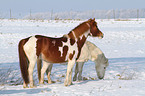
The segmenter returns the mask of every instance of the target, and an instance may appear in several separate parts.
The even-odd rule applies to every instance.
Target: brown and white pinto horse
[[[29,82],[32,89],[34,87],[33,80],[33,71],[36,61],[38,62],[36,63],[40,63],[42,59],[43,66],[41,70],[41,79],[39,83],[42,84],[44,80],[44,74],[48,66],[52,63],[57,63],[68,62],[67,69],[66,78],[64,84],[66,86],[71,85],[72,81],[72,69],[74,65],[76,60],[78,59],[82,48],[88,36],[98,37],[103,38],[103,33],[98,29],[97,24],[95,21],[95,19],[89,19],[89,20],[79,25],[67,34],[62,37],[58,38],[55,38],[38,35],[32,36],[25,39],[22,39],[19,43],[19,57],[21,73],[24,81],[23,86],[24,88],[28,87]]]

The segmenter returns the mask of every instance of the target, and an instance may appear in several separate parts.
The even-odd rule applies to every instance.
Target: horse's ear
[[[88,21],[92,23],[93,22],[95,21],[95,17],[94,19],[90,18]]]
[[[92,19],[91,17],[88,21],[90,25],[93,25],[95,21],[95,18]]]
[[[92,18],[91,18],[87,21],[92,21]]]
[[[93,18],[90,18],[89,21],[95,21],[95,18],[91,19]]]

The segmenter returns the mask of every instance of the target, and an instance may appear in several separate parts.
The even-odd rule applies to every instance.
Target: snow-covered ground
[[[93,62],[89,61],[84,65],[83,73],[83,77],[89,79],[84,81],[79,82],[75,81],[73,85],[65,87],[63,82],[64,82],[67,65],[63,65],[55,64],[53,67],[51,77],[53,81],[57,82],[53,84],[38,85],[37,72],[35,67],[34,75],[35,83],[38,87],[31,89],[32,88],[23,89],[21,76],[19,68],[18,53],[17,48],[19,40],[26,37],[37,34],[55,37],[59,37],[67,33],[83,21],[67,20],[56,21],[52,21],[44,20],[46,21],[22,20],[9,20],[3,19],[5,20],[0,20],[0,95],[5,95],[3,96],[12,95],[12,96],[25,95],[60,96],[144,96],[145,94],[145,35],[145,18],[138,21],[133,20],[129,21],[97,20],[99,29],[104,33],[105,37],[101,39],[89,37],[88,40],[96,44],[104,53],[107,58],[109,58],[109,67],[107,68],[104,80],[98,80],[95,70]],[[46,81],[47,77],[45,76]]]

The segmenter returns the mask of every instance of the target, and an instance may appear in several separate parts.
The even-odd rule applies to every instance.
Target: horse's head
[[[88,22],[90,26],[90,34],[89,35],[94,37],[98,37],[102,39],[103,38],[103,34],[98,28],[96,20],[95,22],[95,17],[94,19],[90,19],[86,22]]]
[[[96,65],[95,66],[98,78],[101,79],[105,78],[104,77],[107,66],[109,65],[108,60],[106,57],[102,56],[99,57],[101,58],[97,58],[101,60],[95,60]]]

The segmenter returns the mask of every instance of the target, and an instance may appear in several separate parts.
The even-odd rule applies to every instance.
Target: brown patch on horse
[[[67,42],[68,38],[64,36],[63,38],[62,36],[62,41],[65,42]]]
[[[81,52],[81,48],[82,48],[86,40],[86,37],[83,35],[82,39],[78,38],[77,44],[78,46],[78,53],[77,60],[79,57]]]
[[[85,22],[81,24],[74,29],[73,30],[75,34],[76,38],[77,38],[83,34],[85,34],[83,33],[89,30],[89,26],[85,23],[87,22]]]
[[[38,57],[41,56],[41,58],[45,60],[45,61],[49,61],[51,63],[58,63],[65,62],[66,55],[68,50],[68,47],[66,46],[63,47],[63,53],[62,53],[59,51],[59,47],[62,47],[63,43],[62,45],[62,42],[67,42],[67,38],[66,37],[56,38],[47,37],[38,35],[34,36],[38,39],[37,41],[37,45],[36,50],[37,48],[36,52],[37,51],[36,53]],[[60,55],[62,54],[62,56]]]
[[[75,53],[75,51],[72,51],[74,52],[69,54],[69,58],[71,61]]]
[[[75,41],[75,39],[70,39],[70,44],[73,45],[74,45]]]
[[[36,43],[37,45],[36,45],[36,48],[37,50],[36,50],[36,54],[38,58],[40,56],[40,53],[41,53],[41,48],[43,48],[41,47],[43,44],[41,42],[43,42],[43,39],[42,40],[40,35],[37,35],[35,36],[38,39]],[[39,39],[38,38],[39,38]]]
[[[81,24],[74,28],[68,35],[69,35],[69,37],[73,39],[79,38],[79,36],[80,36],[85,33],[84,32],[88,31],[90,27],[88,25],[87,22],[85,22]],[[73,32],[74,32],[74,35]],[[75,35],[75,36],[74,36]],[[76,37],[76,38],[75,37]]]
[[[64,46],[63,49],[63,55],[62,55],[64,59],[66,57],[68,50],[68,46]]]
[[[38,79],[40,82],[41,74],[42,62],[42,60],[38,58],[37,61],[37,67]]]
[[[25,83],[28,84],[29,83],[28,70],[28,62],[29,62],[24,51],[23,47],[29,39],[31,37],[24,39],[23,39],[19,42],[18,49],[19,47],[18,51],[19,49],[19,58],[21,73],[22,77]]]
[[[86,40],[86,37],[83,35],[82,39],[78,38],[77,42],[78,48],[82,48]]]
[[[69,38],[74,39],[76,39],[73,33],[72,32],[71,30],[68,34]]]

